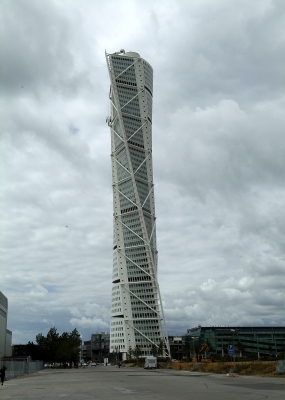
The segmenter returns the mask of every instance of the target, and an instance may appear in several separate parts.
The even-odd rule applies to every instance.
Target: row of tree
[[[54,363],[67,364],[71,367],[74,362],[74,364],[78,363],[80,356],[80,352],[81,340],[80,335],[75,328],[71,333],[65,332],[59,335],[56,328],[51,328],[47,334],[47,336],[45,336],[41,333],[36,336],[36,345],[32,342],[28,342],[27,349],[28,353],[33,359],[44,360],[44,362],[54,364]]]
[[[163,355],[165,351],[165,345],[163,340],[161,339],[158,345],[153,344],[151,350],[151,354],[156,357],[163,356]],[[136,345],[133,349],[130,345],[126,355],[128,361],[129,360],[134,359],[132,358],[138,359],[142,353],[140,346]]]

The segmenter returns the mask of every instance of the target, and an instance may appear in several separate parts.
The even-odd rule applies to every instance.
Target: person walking
[[[7,368],[4,366],[2,366],[0,370],[1,385],[3,385],[5,378],[5,372]]]

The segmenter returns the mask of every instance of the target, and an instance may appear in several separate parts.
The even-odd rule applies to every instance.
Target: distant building
[[[8,304],[8,300],[1,291],[0,293],[0,359],[3,357],[12,355],[11,354],[12,332],[7,329]]]
[[[210,346],[211,351],[216,354],[222,356],[227,356],[228,352],[228,345],[235,344],[235,356],[255,356],[258,358],[272,356],[276,357],[284,351],[285,343],[285,327],[243,327],[237,326],[219,327],[215,326],[209,327],[203,327],[200,325],[197,327],[188,329],[185,339],[189,341],[191,348],[193,341],[195,344],[195,348],[199,346],[200,348],[206,341]]]
[[[91,347],[91,340],[87,340],[89,341],[84,341],[82,345],[82,353],[81,358],[86,361],[87,361],[91,360],[92,356]]]
[[[185,337],[183,336],[168,336],[168,339],[170,347],[171,358],[174,359],[178,360],[182,360],[184,351],[185,341]]]
[[[5,352],[5,356],[8,357],[12,356],[12,332],[10,330],[6,329],[6,343]]]
[[[96,333],[91,335],[91,355],[92,361],[96,361],[103,362],[103,358],[108,358],[110,350],[110,334],[108,333],[102,332],[100,333]]]
[[[26,344],[16,344],[12,346],[12,357],[14,358],[18,358],[25,357],[29,356],[27,346]]]

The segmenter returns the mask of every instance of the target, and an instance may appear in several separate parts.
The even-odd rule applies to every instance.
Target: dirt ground
[[[260,361],[248,362],[243,361],[241,362],[236,362],[236,367],[235,371],[240,375],[247,375],[269,377],[278,377],[285,378],[285,374],[276,374],[276,370],[277,362],[264,361]],[[234,367],[233,362],[222,362],[204,363],[200,363],[172,362],[172,368],[176,370],[195,370],[198,372],[217,373],[222,374],[226,374],[230,372]]]

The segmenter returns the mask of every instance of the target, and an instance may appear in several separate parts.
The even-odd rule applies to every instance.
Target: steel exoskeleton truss
[[[112,154],[113,183],[114,203],[120,197],[126,200],[131,207],[123,210],[114,209],[114,227],[119,225],[123,229],[138,239],[137,244],[129,246],[119,234],[114,230],[115,235],[114,248],[117,253],[118,257],[122,257],[142,274],[144,281],[140,280],[139,283],[145,282],[150,283],[155,301],[154,305],[142,297],[139,291],[131,290],[129,282],[136,285],[125,269],[124,273],[128,276],[127,281],[119,276],[112,281],[129,293],[131,299],[137,299],[140,305],[150,311],[150,318],[144,316],[136,317],[130,304],[132,316],[126,316],[124,312],[118,313],[112,311],[112,316],[122,318],[127,325],[140,337],[144,338],[151,346],[159,347],[159,343],[155,339],[137,326],[135,321],[146,322],[153,320],[155,315],[160,327],[160,338],[164,343],[164,355],[170,356],[169,345],[157,276],[157,253],[156,246],[154,200],[152,202],[153,206],[149,206],[150,210],[146,209],[145,205],[153,195],[152,168],[152,154],[151,143],[147,146],[139,145],[132,140],[140,132],[148,128],[149,136],[151,142],[151,120],[144,109],[140,105],[139,112],[134,113],[127,111],[127,107],[135,103],[137,107],[147,90],[152,95],[150,88],[145,85],[144,79],[138,77],[138,73],[135,74],[135,83],[129,82],[125,77],[128,71],[134,71],[135,64],[142,69],[143,60],[139,57],[128,57],[129,65],[116,74],[113,64],[113,60],[120,60],[119,53],[110,54],[106,53],[106,58],[111,85],[110,92],[111,116],[106,119],[111,131],[112,143],[117,139],[120,143],[119,147],[112,144]],[[123,222],[122,217],[123,213],[135,213],[139,215],[141,234]],[[146,251],[147,257],[147,268],[133,259],[125,250],[134,248]],[[124,117],[139,120],[139,125],[131,134],[126,132],[124,121]],[[135,168],[130,150],[144,152],[144,157]],[[120,190],[120,185],[125,182],[131,182],[132,196],[127,195]],[[138,186],[139,179],[148,189],[143,200],[139,193]],[[118,89],[128,91],[128,87],[131,94],[122,105],[122,93],[120,98]],[[142,174],[138,179],[138,172],[143,168],[147,169],[147,179],[142,178]],[[145,218],[147,212],[152,222],[151,230],[147,228]],[[116,172],[118,168],[125,172],[125,176],[119,180]],[[118,155],[123,148],[126,160],[120,162]],[[140,345],[135,340],[132,345]]]

